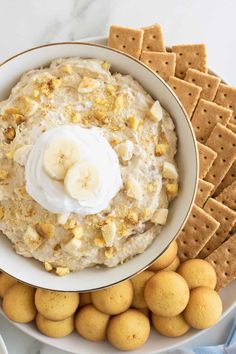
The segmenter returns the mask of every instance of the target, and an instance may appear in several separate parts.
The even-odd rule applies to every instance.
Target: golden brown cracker
[[[201,88],[195,85],[189,83],[185,81],[172,76],[173,77],[169,77],[168,84],[173,90],[183,105],[189,118],[191,118],[193,112],[197,104],[201,92]]]
[[[231,130],[233,133],[236,133],[236,124],[228,123],[227,126],[227,128]]]
[[[200,98],[210,101],[213,101],[215,97],[218,88],[221,80],[219,77],[205,73],[202,72],[198,70],[189,68],[186,73],[186,75],[184,79],[185,80],[202,88],[201,95],[200,93]]]
[[[217,152],[217,157],[213,163],[213,164],[206,176],[205,180],[215,185],[215,189],[213,190],[213,194],[225,176],[232,165],[236,158],[236,134],[235,134],[221,124],[217,124],[213,130],[211,134],[206,143],[206,145],[212,149]]]
[[[212,190],[213,190],[214,186],[214,185],[201,179],[199,179],[198,182],[198,187],[196,196],[195,200],[195,204],[199,206],[199,207],[203,207],[203,206],[209,197]]]
[[[219,201],[223,203],[223,204],[236,211],[236,181],[235,179],[233,183],[232,183],[223,190],[216,198]]]
[[[184,78],[188,69],[193,68],[198,70],[202,72],[206,72],[207,70],[207,61],[206,48],[204,44],[186,44],[182,45],[176,45],[172,46],[172,52],[176,52],[176,70],[175,75],[180,78]]]
[[[236,260],[235,262],[236,256],[236,234],[232,236],[212,253],[205,259],[215,268],[217,276],[217,280],[216,291],[218,291],[223,288],[231,282],[236,278]]]
[[[213,163],[217,156],[217,154],[215,151],[208,147],[198,142],[197,145],[199,156],[199,178],[203,180],[210,169]]]
[[[194,205],[191,212],[189,217],[183,229],[177,239],[178,249],[178,255],[181,261],[184,261],[191,258],[195,258],[208,241],[216,231],[219,227],[219,223],[212,217],[199,207]]]
[[[224,107],[222,107],[213,102],[207,101],[203,99],[200,99],[193,115],[191,122],[194,129],[197,140],[204,144],[210,135],[216,124],[219,123],[225,126],[229,121],[232,115],[232,111]]]
[[[108,40],[108,47],[115,48],[138,59],[140,56],[142,47],[143,39],[143,30],[139,29],[135,29],[126,27],[116,26],[112,25],[110,29]]]
[[[176,57],[175,53],[173,53],[161,52],[163,53],[143,51],[140,59],[143,63],[150,67],[154,72],[160,76],[166,81],[168,81],[169,77],[174,75],[175,71],[176,59]]]
[[[222,191],[236,180],[236,160],[235,160],[225,176],[216,190],[214,194],[214,196],[218,196]]]
[[[161,26],[159,24],[155,24],[150,26],[143,28],[144,33],[143,40],[142,50],[147,51],[161,52],[165,52],[166,50],[164,40],[164,38]]]
[[[214,101],[218,104],[233,110],[234,113],[232,117],[231,118],[230,123],[235,124],[236,124],[236,88],[224,84],[220,84],[216,94],[215,100]]]
[[[236,212],[224,205],[218,201],[212,198],[209,198],[204,207],[204,210],[216,220],[220,223],[220,225],[216,232],[207,243],[201,251],[198,256],[201,258],[205,258],[223,243],[227,237],[230,231],[233,227],[236,221]]]

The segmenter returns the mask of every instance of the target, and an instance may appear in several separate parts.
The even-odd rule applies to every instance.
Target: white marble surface
[[[106,35],[110,24],[117,24],[137,27],[144,26],[157,22],[162,24],[164,31],[167,45],[181,43],[202,42],[207,43],[209,67],[216,71],[230,84],[236,86],[236,65],[235,61],[236,53],[235,19],[236,5],[236,0],[99,0],[0,0],[0,61],[1,61],[18,52],[31,47],[50,42],[61,41],[68,41],[91,36]],[[0,332],[6,342],[10,354],[56,354],[58,351],[40,344],[19,331],[4,319],[0,317]],[[214,344],[223,342],[231,322],[232,316],[236,314],[236,310],[221,323],[201,336],[196,340],[188,345],[189,348],[198,345]]]

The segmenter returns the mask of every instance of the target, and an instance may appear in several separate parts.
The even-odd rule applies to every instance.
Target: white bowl
[[[134,275],[148,266],[162,253],[182,229],[191,209],[195,196],[198,177],[198,158],[195,138],[191,125],[179,100],[165,82],[148,68],[137,60],[120,52],[100,45],[75,42],[69,43],[56,43],[34,48],[19,54],[9,59],[0,65],[0,79],[1,85],[0,100],[7,99],[11,89],[23,73],[32,69],[47,65],[55,58],[77,56],[88,58],[99,58],[112,63],[112,70],[133,76],[146,90],[154,99],[158,99],[163,107],[169,112],[174,121],[178,137],[178,148],[177,159],[180,175],[180,188],[178,196],[171,205],[167,224],[149,248],[142,254],[136,256],[127,262],[114,268],[95,268],[86,269],[76,273],[72,273],[64,277],[58,277],[44,270],[42,264],[33,259],[25,258],[16,254],[7,238],[0,237],[0,269],[18,279],[33,286],[61,291],[90,291],[115,284]]]

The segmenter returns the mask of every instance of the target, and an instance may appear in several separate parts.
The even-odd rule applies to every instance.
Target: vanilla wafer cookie
[[[223,190],[216,198],[219,201],[223,203],[223,204],[236,211],[236,181],[235,179],[233,183],[232,183],[224,189]]]
[[[234,113],[232,117],[231,118],[230,123],[235,124],[236,124],[236,88],[224,84],[220,84],[216,94],[215,100],[214,101],[218,104],[233,110]]]
[[[199,156],[199,178],[203,180],[210,169],[213,163],[217,156],[217,154],[215,151],[208,147],[198,142],[197,141],[197,145]]]
[[[175,71],[176,60],[176,56],[175,53],[160,52],[153,52],[143,51],[140,59],[143,63],[150,67],[154,72],[160,76],[166,81],[168,81],[169,77],[174,75]]]
[[[199,207],[194,205],[191,212],[189,217],[183,229],[177,239],[178,249],[178,255],[181,261],[196,257],[208,241],[216,231],[219,227],[219,223],[211,216]]]
[[[204,207],[204,210],[216,220],[220,223],[220,225],[216,232],[210,239],[205,246],[201,251],[198,256],[201,258],[205,258],[223,243],[227,237],[230,231],[233,227],[236,221],[236,212],[224,205],[218,201],[212,198],[209,198]]]
[[[205,178],[205,180],[215,185],[213,192],[215,191],[225,176],[232,165],[236,158],[236,134],[220,124],[217,124],[213,130],[211,134],[206,143],[206,145],[212,149],[217,152],[217,157]]]
[[[236,234],[232,236],[212,253],[205,259],[215,268],[217,276],[217,280],[216,291],[218,291],[223,288],[235,279],[236,279],[236,260],[235,262],[236,256]]]
[[[172,76],[173,77],[169,77],[168,84],[173,90],[183,105],[189,118],[191,118],[193,112],[197,104],[202,89],[199,87],[185,81]]]
[[[222,107],[213,102],[207,101],[203,99],[200,99],[194,113],[191,121],[197,140],[204,144],[210,135],[216,124],[219,123],[225,126],[229,121],[232,115],[232,111],[224,107]]]
[[[206,72],[207,70],[207,61],[206,48],[204,44],[186,44],[182,45],[176,45],[172,46],[172,52],[176,53],[176,70],[175,75],[178,77],[183,79],[185,77],[186,73],[189,68],[193,68],[198,70],[202,72]]]
[[[126,27],[117,26],[113,25],[110,29],[108,40],[108,45],[109,47],[117,49],[138,59],[140,56],[142,47],[143,39],[143,30],[139,29],[135,29]]]
[[[209,73],[204,73],[198,70],[189,68],[184,79],[185,80],[191,83],[201,87],[202,89],[200,96],[200,98],[210,101],[213,101],[220,83],[220,78],[216,76],[208,74]]]
[[[214,185],[208,182],[201,179],[199,179],[198,182],[198,187],[196,196],[195,200],[195,204],[200,207],[204,207],[203,206],[209,197],[214,187]]]
[[[143,39],[142,50],[147,51],[161,52],[165,52],[166,50],[164,40],[164,38],[161,26],[159,24],[156,24],[143,28],[144,34]]]

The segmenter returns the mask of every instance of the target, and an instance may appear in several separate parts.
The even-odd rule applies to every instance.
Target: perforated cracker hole
[[[195,243],[198,243],[198,239],[195,239]]]
[[[203,189],[200,189],[200,192],[203,192]]]
[[[193,63],[189,62],[188,61],[188,65],[191,65]]]
[[[150,46],[147,46],[146,49],[150,49]]]
[[[209,229],[209,225],[206,225],[206,228]]]
[[[154,39],[156,39],[156,36],[154,35],[151,37]]]
[[[210,248],[209,247],[205,248],[208,250],[206,251],[210,251]]]
[[[205,109],[202,111],[205,113],[208,111]]]
[[[229,105],[229,108],[232,109],[232,105]]]
[[[124,45],[121,47],[125,49],[126,47],[126,45]]]
[[[117,38],[119,38],[119,35],[117,34],[114,36]]]
[[[208,86],[209,89],[211,86],[211,84],[206,85]]]
[[[152,62],[152,60],[148,60],[148,63],[151,64]]]
[[[179,53],[179,56],[182,56],[183,54],[184,53]]]
[[[192,96],[192,93],[188,93],[189,96]]]
[[[170,62],[165,62],[166,65],[170,64],[168,63]]]
[[[226,271],[224,274],[227,278],[228,274]]]
[[[223,116],[221,115],[218,117],[221,119],[223,119]]]
[[[136,38],[132,37],[132,41],[135,41],[135,39]]]
[[[193,77],[192,82],[195,82],[195,79]]]

